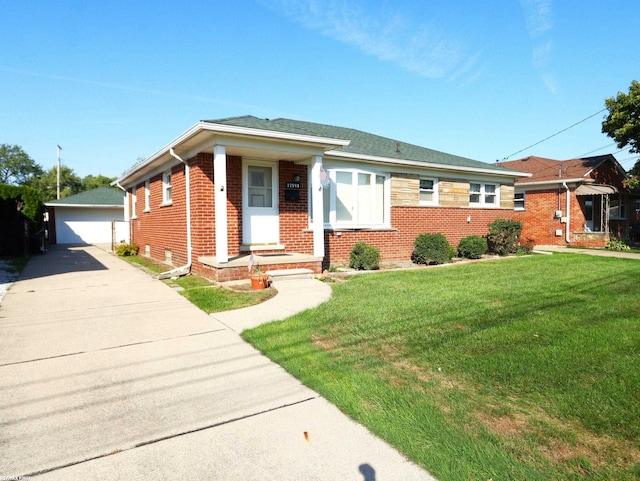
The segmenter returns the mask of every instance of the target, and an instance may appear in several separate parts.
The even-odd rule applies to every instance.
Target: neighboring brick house
[[[533,156],[513,161],[501,162],[497,165],[529,173],[531,177],[518,179],[515,185],[515,219],[523,221],[522,239],[530,240],[537,245],[569,245],[596,247],[604,247],[611,237],[626,238],[631,225],[638,222],[638,200],[623,187],[625,172],[612,154],[561,161]]]
[[[165,147],[124,174],[116,183],[127,191],[126,211],[131,230],[131,241],[139,245],[141,254],[178,266],[175,271],[192,271],[222,281],[247,277],[248,254],[252,251],[263,269],[306,267],[317,273],[333,264],[348,262],[351,249],[358,240],[378,246],[383,261],[410,259],[415,238],[424,232],[442,232],[455,247],[461,238],[471,234],[486,235],[488,224],[497,218],[513,218],[514,179],[529,176],[497,165],[483,163],[347,128],[283,119],[271,120],[245,116],[225,119],[199,122]]]

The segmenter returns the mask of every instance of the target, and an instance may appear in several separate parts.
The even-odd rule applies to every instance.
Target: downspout
[[[124,193],[124,216],[126,221],[128,225],[129,233],[129,242],[131,242],[133,237],[132,233],[133,231],[132,224],[130,216],[128,200],[127,195],[127,190],[117,181],[112,184],[121,189]],[[115,242],[112,238],[112,251],[116,252],[115,251]]]
[[[187,240],[187,262],[185,265],[162,273],[157,276],[158,279],[165,279],[178,276],[182,276],[190,273],[192,262],[192,247],[191,224],[191,214],[190,191],[190,169],[189,164],[176,154],[172,147],[169,150],[170,155],[181,162],[185,165],[185,178],[186,200],[186,218]]]
[[[567,243],[571,243],[570,234],[570,189],[566,183],[567,182],[563,182],[563,186],[566,190],[566,234],[565,239]]]

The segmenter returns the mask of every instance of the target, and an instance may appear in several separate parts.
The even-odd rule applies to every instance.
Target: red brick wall
[[[145,251],[145,245],[150,245],[150,256],[155,259],[165,261],[165,249],[172,252],[173,265],[177,266],[184,265],[187,259],[186,250],[186,230],[185,177],[184,165],[180,164],[172,168],[172,205],[162,206],[162,175],[157,175],[150,179],[150,208],[149,212],[144,212],[144,182],[137,185],[137,206],[134,218],[130,220],[131,240],[139,246],[142,255]],[[130,211],[133,218],[134,213]]]
[[[309,254],[313,254],[313,238],[312,233],[308,231],[308,181],[307,166],[299,165],[286,161],[279,161],[279,229],[280,243],[285,245],[287,251]],[[286,184],[293,181],[295,175],[300,176],[299,201],[286,201],[285,196]]]
[[[328,258],[324,263],[337,264],[349,261],[349,254],[356,242],[363,241],[380,248],[381,261],[410,260],[413,249],[413,244],[418,235],[425,233],[441,233],[445,235],[450,243],[455,248],[461,239],[469,235],[478,235],[483,236],[488,233],[488,224],[499,218],[513,219],[513,210],[508,209],[447,208],[439,207],[391,207],[392,229],[383,231],[353,231],[325,232],[325,253]],[[470,216],[470,222],[466,221]]]
[[[561,223],[559,218],[554,217],[556,210],[560,210],[565,214],[566,200],[566,194],[563,189],[560,193],[558,189],[552,189],[541,191],[530,191],[525,194],[525,211],[517,211],[513,214],[515,219],[523,222],[523,230],[520,238],[526,240],[530,240],[536,245],[562,245],[566,244],[564,234],[566,225]],[[561,236],[555,236],[556,229],[562,229],[563,233]]]

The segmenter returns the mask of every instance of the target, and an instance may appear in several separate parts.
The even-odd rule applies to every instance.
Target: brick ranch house
[[[531,177],[517,179],[515,186],[515,219],[524,222],[522,238],[532,240],[535,245],[570,245],[593,247],[604,247],[613,238],[627,238],[630,226],[640,220],[638,213],[639,204],[638,197],[631,194],[622,184],[626,173],[612,154],[562,161],[532,156],[518,160],[497,163],[504,167],[530,173]]]
[[[348,262],[350,252],[356,242],[363,241],[380,248],[382,261],[410,259],[415,238],[421,233],[440,232],[455,246],[461,238],[471,234],[486,235],[488,224],[498,218],[514,218],[514,181],[529,175],[499,166],[468,159],[347,128],[285,119],[273,120],[244,116],[199,122],[163,148],[125,173],[115,184],[126,190],[125,214],[130,224],[130,240],[140,246],[140,253],[176,267],[176,273],[194,272],[221,282],[246,278],[250,252],[263,270],[308,268],[318,273],[332,265]]]

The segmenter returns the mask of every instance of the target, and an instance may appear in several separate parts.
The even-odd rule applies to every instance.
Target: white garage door
[[[112,239],[112,220],[119,221],[118,224],[124,223],[124,218],[123,209],[99,208],[64,208],[58,207],[55,211],[56,235],[57,244],[74,244],[85,243],[89,244],[102,243],[111,243]],[[116,234],[122,236],[121,230],[118,226]],[[117,242],[124,239],[116,239]]]

